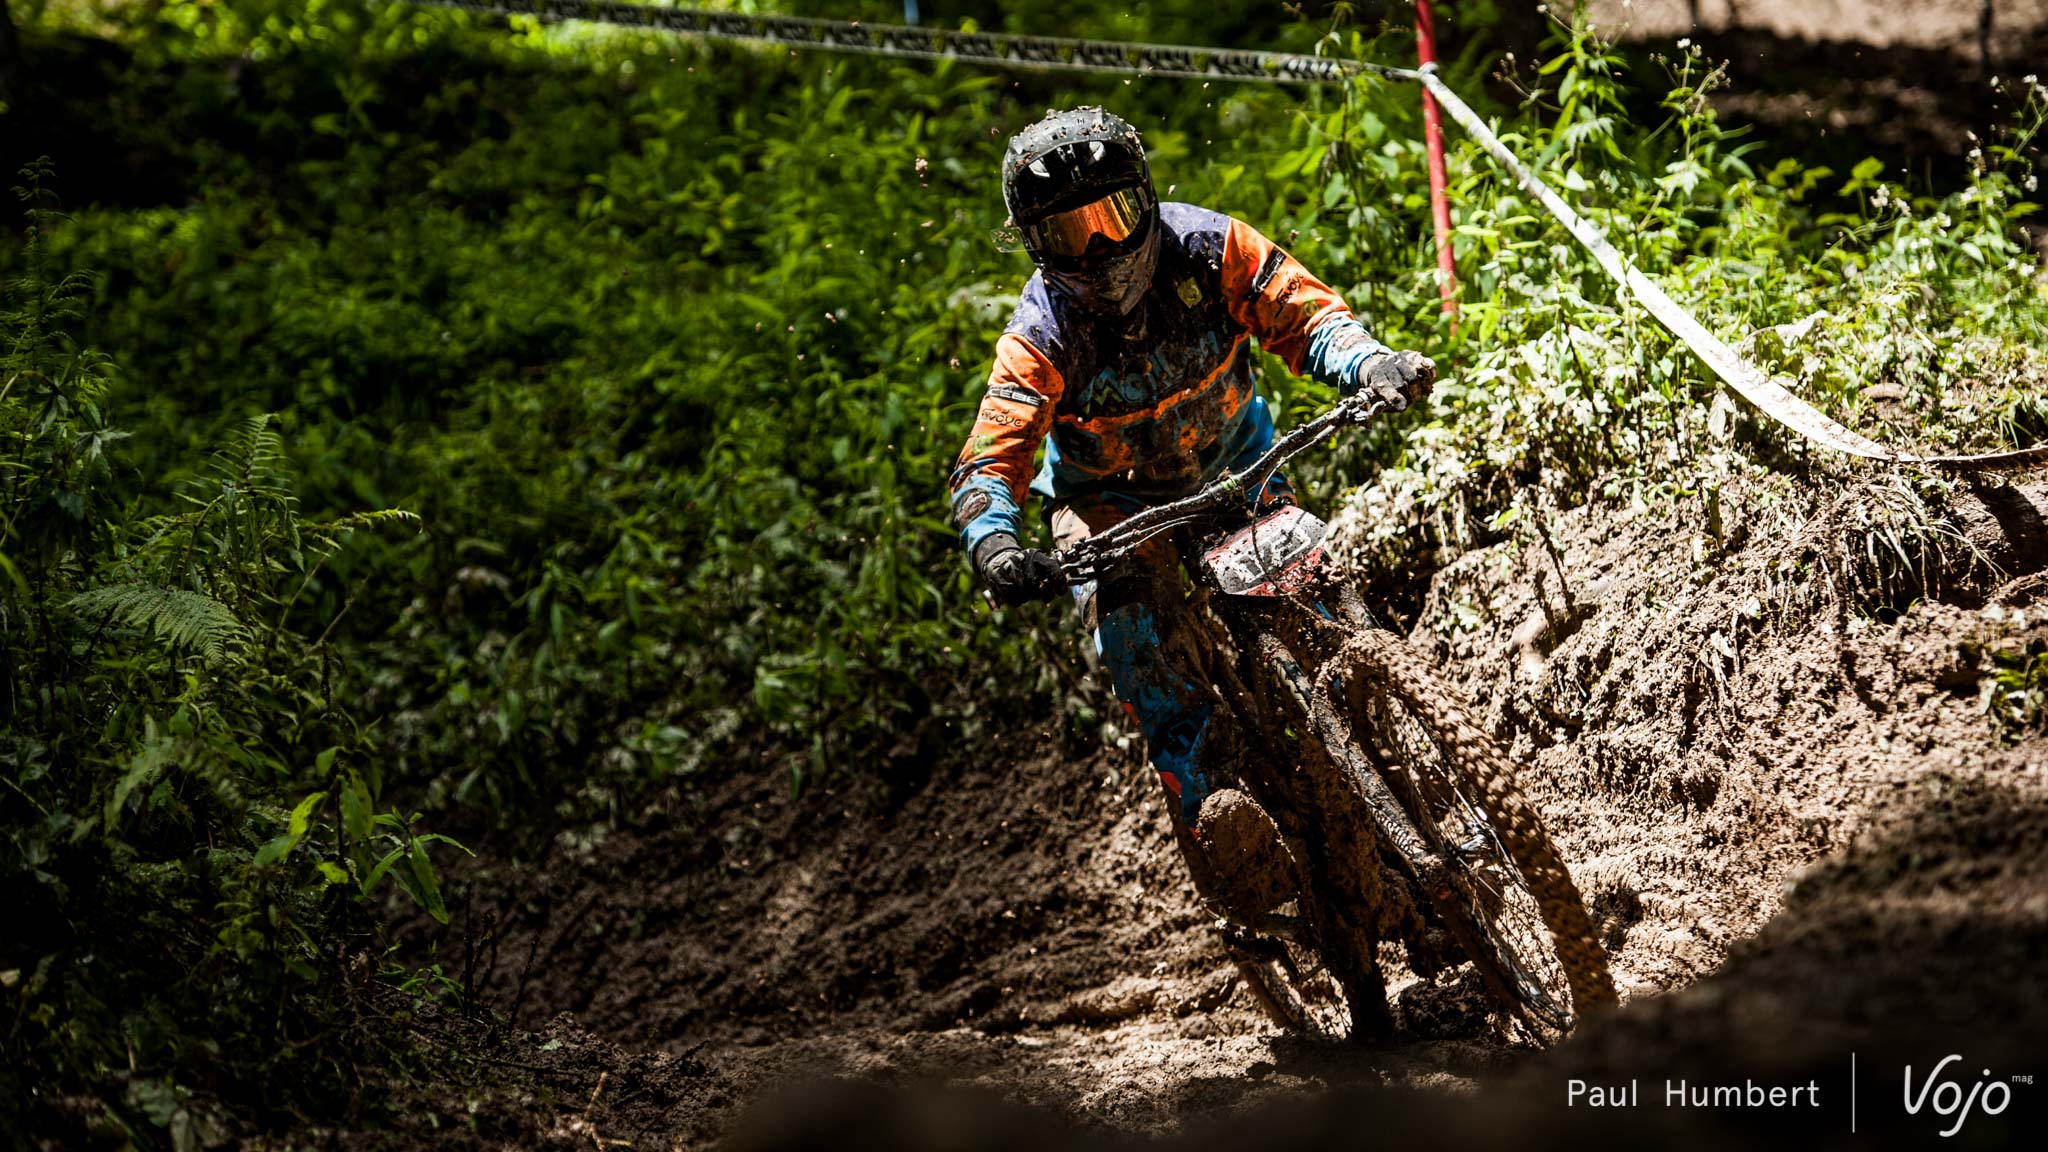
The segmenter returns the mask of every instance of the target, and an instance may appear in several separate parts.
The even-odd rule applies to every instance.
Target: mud
[[[1844,516],[1880,498],[1854,486],[1827,502],[1806,502],[1784,485],[1721,493],[1717,539],[1702,501],[1643,510],[1585,508],[1564,515],[1551,530],[1557,546],[1501,546],[1464,557],[1436,579],[1415,636],[1464,677],[1495,731],[1530,768],[1524,781],[1608,927],[1618,975],[1638,993],[1682,984],[1720,965],[1731,942],[1749,937],[1782,907],[1780,883],[1789,871],[1882,825],[1929,775],[2038,789],[2045,756],[2039,740],[2005,748],[1985,716],[1979,688],[1989,652],[2044,635],[2044,614],[1989,605],[1990,595],[2048,559],[2033,541],[2048,502],[2042,487],[2001,487],[1956,495],[1926,581],[1951,602],[1919,600],[1926,588],[1855,568]],[[2011,508],[2012,527],[1993,527],[1992,507]]]
[[[1022,1131],[1197,1135],[1279,1114],[1302,1136],[1392,1107],[1427,1116],[1443,1093],[1485,1092],[1489,1115],[1560,1125],[1564,1080],[1642,1070],[1735,1078],[1821,1069],[1841,1082],[1843,1054],[1925,1061],[1963,1032],[1977,1060],[2018,1059],[2048,1038],[2035,964],[2048,942],[2048,745],[2040,731],[2000,733],[1981,700],[1998,651],[2047,639],[2048,484],[1960,489],[1899,565],[1870,563],[1871,472],[1829,482],[1739,477],[1721,487],[1712,517],[1701,500],[1585,506],[1552,518],[1549,534],[1471,552],[1436,575],[1410,635],[1471,697],[1514,761],[1601,925],[1625,1005],[1548,1054],[1502,1044],[1473,982],[1456,974],[1395,989],[1401,1034],[1381,1047],[1340,1047],[1279,1034],[1257,1011],[1198,910],[1135,736],[1121,750],[1068,744],[1051,725],[1027,726],[932,767],[846,766],[863,783],[791,802],[769,774],[740,770],[715,792],[672,794],[613,831],[571,831],[536,865],[488,864],[467,877],[474,914],[498,926],[475,941],[483,996],[511,1022],[486,1080],[414,1103],[407,1124],[445,1140],[451,1126],[487,1144],[588,1146],[594,1137],[646,1147],[803,1144],[814,1120],[857,1116],[879,1133],[903,1124],[998,1147]],[[922,1083],[971,1089],[970,1101],[868,1092]],[[1691,1134],[1740,1131],[1745,1119],[1723,1117]],[[1440,1130],[1481,1139],[1452,1109]],[[947,1127],[966,1114],[999,1118],[986,1127]]]
[[[1214,873],[1218,898],[1233,915],[1247,919],[1269,912],[1293,897],[1296,864],[1271,816],[1245,793],[1236,789],[1221,789],[1203,801],[1199,826],[1204,853]]]

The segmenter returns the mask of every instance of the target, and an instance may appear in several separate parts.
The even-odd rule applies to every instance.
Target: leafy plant
[[[1952,195],[1915,197],[1883,179],[1880,161],[1861,163],[1846,181],[1789,157],[1763,164],[1759,145],[1722,125],[1705,98],[1724,75],[1691,44],[1658,61],[1668,71],[1663,123],[1636,127],[1621,114],[1634,105],[1621,55],[1577,25],[1560,28],[1555,52],[1525,83],[1522,111],[1503,125],[1503,136],[1681,303],[1812,402],[1903,448],[1937,451],[1995,450],[2015,442],[2048,367],[2035,352],[2048,330],[2048,299],[2018,221],[2037,210],[2025,197],[2048,92],[2031,91],[2009,140],[1970,168],[1968,183]],[[1457,364],[1426,423],[1388,432],[1364,462],[1382,465],[1373,476],[1340,459],[1338,476],[1360,475],[1349,547],[1379,573],[1412,572],[1420,552],[1451,553],[1486,542],[1525,487],[1540,485],[1561,508],[1596,499],[1646,501],[1715,488],[1757,465],[1806,473],[1832,466],[1783,429],[1717,397],[1718,384],[1685,348],[1626,304],[1551,217],[1498,173],[1470,141],[1455,140],[1450,161],[1464,302],[1460,332],[1453,340],[1435,316],[1422,252],[1408,255],[1391,331],[1445,351]],[[1419,146],[1382,126],[1397,117],[1382,87],[1361,82],[1339,106],[1303,120],[1357,247],[1413,250],[1387,205],[1421,184]],[[1870,565],[1884,566],[1895,531],[1937,530],[1938,509],[1901,487],[1894,512],[1867,537]]]
[[[2027,643],[2002,645],[1991,652],[1995,671],[1984,683],[1984,706],[1994,725],[2009,739],[2016,739],[2030,731],[2048,730],[2048,642],[2037,639]]]
[[[436,919],[448,918],[426,845],[447,840],[380,806],[365,726],[333,693],[337,653],[294,628],[293,610],[342,592],[323,572],[357,530],[418,520],[393,510],[314,521],[299,515],[286,466],[286,443],[267,416],[247,419],[177,493],[182,510],[135,517],[118,447],[126,437],[108,421],[113,362],[76,342],[63,325],[84,319],[90,276],[53,273],[49,245],[67,224],[46,202],[47,167],[26,172],[28,216],[21,275],[0,285],[0,613],[7,637],[0,663],[1,874],[15,899],[0,959],[15,1006],[4,1077],[11,1099],[44,1127],[66,1092],[94,1128],[140,1142],[147,1131],[201,1123],[182,1102],[191,1088],[264,1075],[305,1075],[289,1044],[324,1030],[371,990],[347,980],[348,948],[375,947],[375,929],[356,900],[333,900],[330,888],[369,898],[388,874]],[[117,1086],[141,1062],[154,1079]]]

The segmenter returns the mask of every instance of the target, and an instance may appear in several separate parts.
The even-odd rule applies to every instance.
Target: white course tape
[[[1420,69],[1419,79],[1463,128],[1568,230],[1588,250],[1602,269],[1646,310],[1697,354],[1726,384],[1763,413],[1815,443],[1848,454],[1871,459],[1969,469],[2020,468],[2048,464],[2048,445],[2005,452],[1965,456],[1927,456],[1893,451],[1849,429],[1778,384],[1706,328],[1612,246],[1598,229],[1582,218],[1514,156],[1480,118],[1439,77],[1433,64]]]

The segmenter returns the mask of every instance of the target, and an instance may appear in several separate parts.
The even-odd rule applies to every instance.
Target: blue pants
[[[1073,589],[1117,696],[1136,719],[1146,741],[1149,757],[1182,824],[1192,831],[1213,785],[1202,759],[1217,702],[1200,669],[1197,639],[1189,628],[1179,551],[1170,539],[1161,537],[1145,544],[1101,580]],[[1064,548],[1110,527],[1143,507],[1139,502],[1105,495],[1058,505],[1052,510],[1052,527],[1058,546]],[[1291,488],[1277,476],[1262,494],[1262,503],[1292,502]]]

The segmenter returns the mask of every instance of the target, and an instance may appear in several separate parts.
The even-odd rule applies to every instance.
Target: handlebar
[[[1143,510],[1055,555],[1067,582],[1077,584],[1094,579],[1113,564],[1157,536],[1222,511],[1250,505],[1265,484],[1289,459],[1330,438],[1347,425],[1364,425],[1386,410],[1388,401],[1362,391],[1340,401],[1322,415],[1295,428],[1279,439],[1239,477],[1226,472],[1191,496]]]

